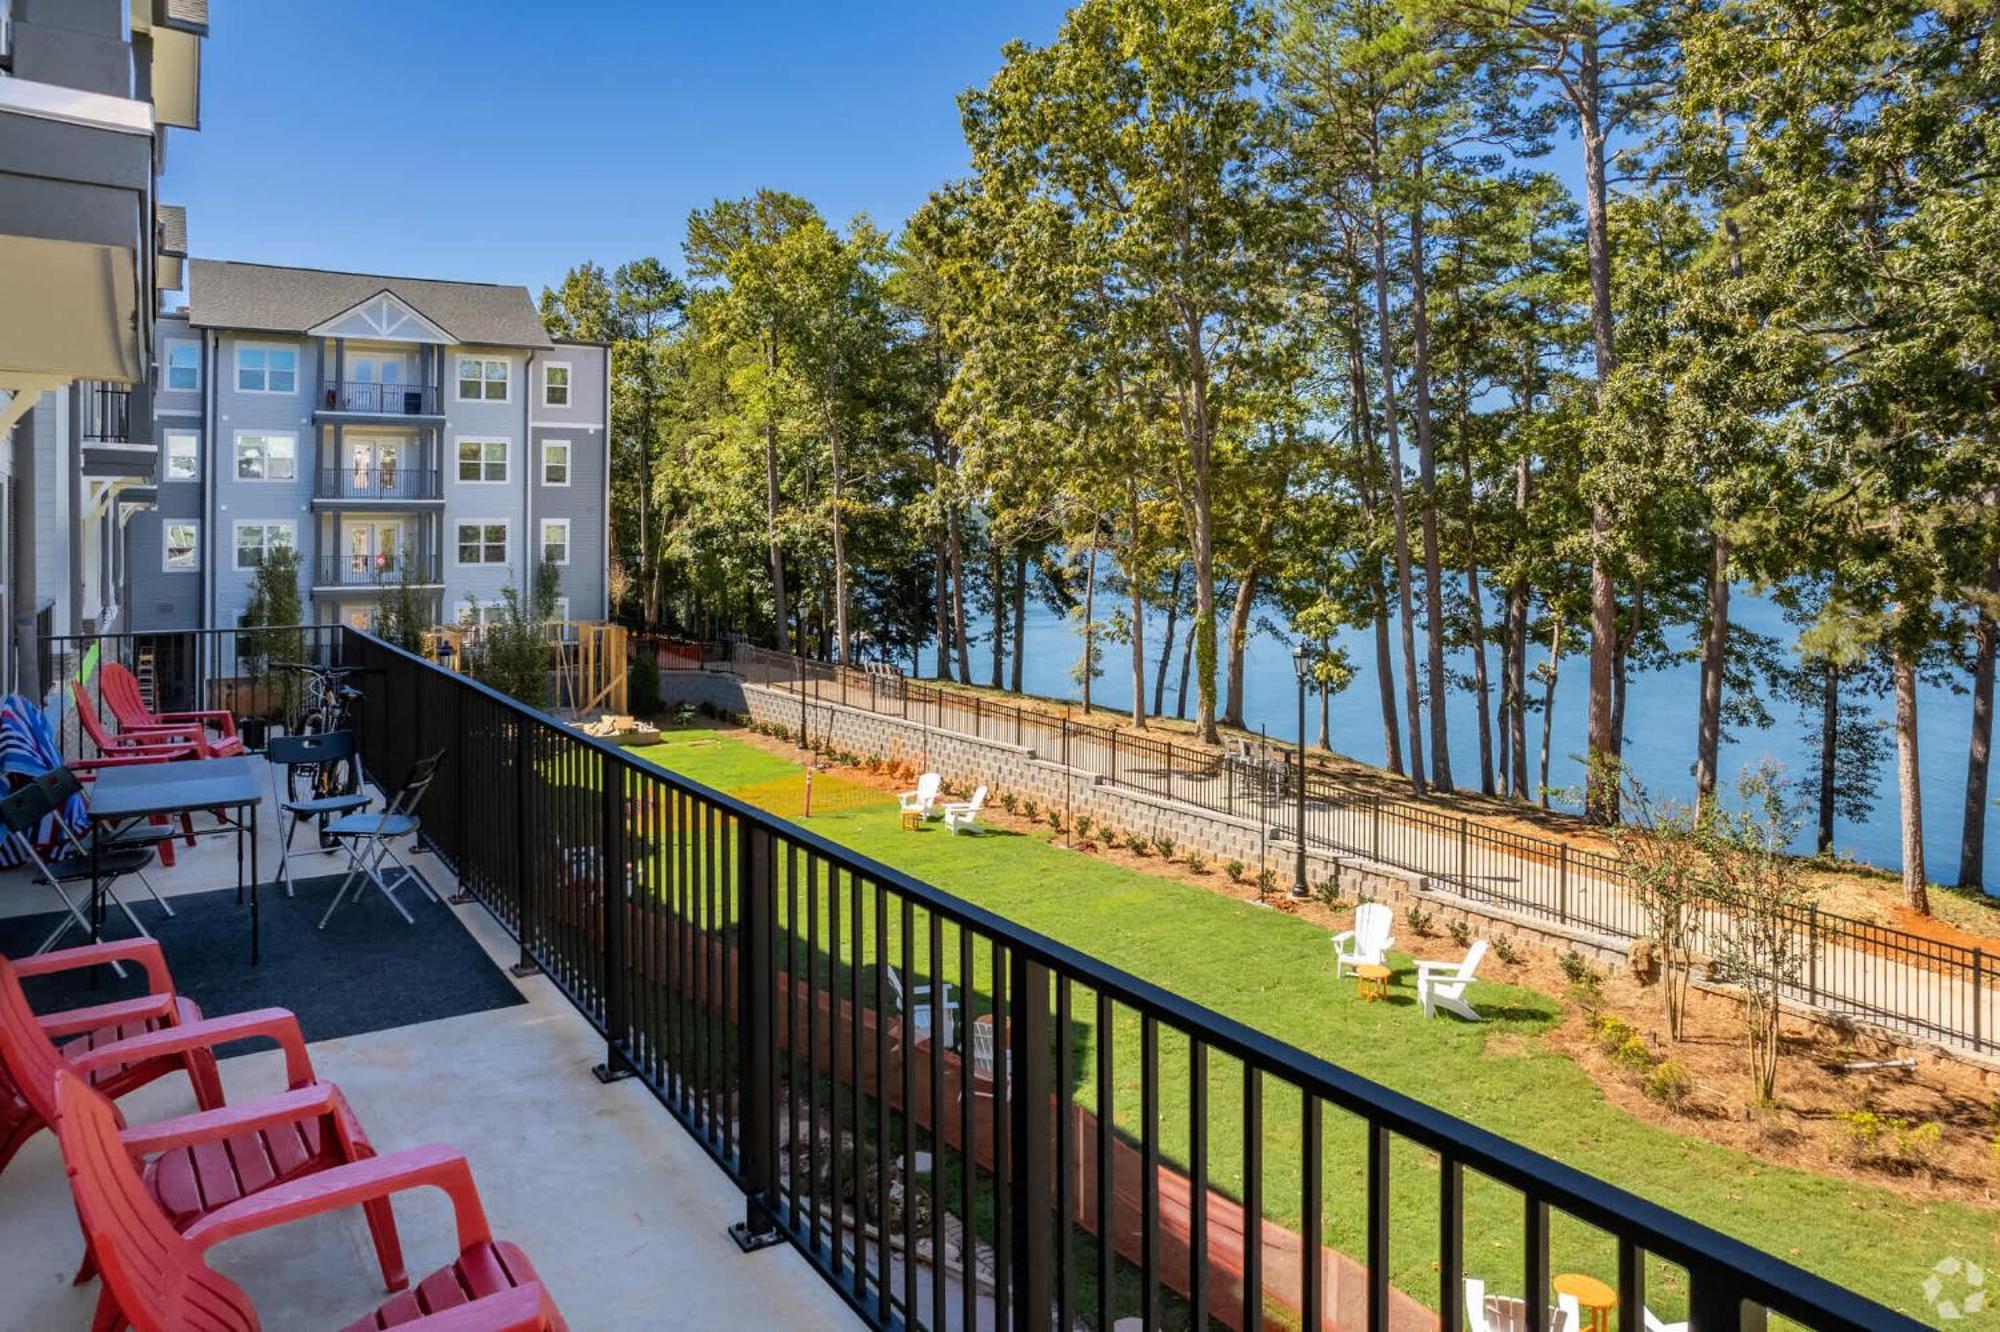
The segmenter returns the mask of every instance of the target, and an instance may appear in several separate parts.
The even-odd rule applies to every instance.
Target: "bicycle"
[[[300,736],[346,730],[352,705],[365,695],[346,680],[361,671],[358,667],[323,666],[306,662],[273,661],[273,668],[297,670],[305,675],[304,699],[291,732]],[[321,764],[302,764],[287,770],[288,797],[295,800],[354,794],[360,787],[360,775],[354,760],[343,758]]]

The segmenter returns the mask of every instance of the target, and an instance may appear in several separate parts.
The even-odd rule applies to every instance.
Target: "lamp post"
[[[807,704],[806,699],[805,664],[803,656],[796,655],[798,690],[801,705],[798,747],[802,752],[808,748],[807,734]]]
[[[1307,686],[1310,676],[1310,663],[1307,648],[1302,641],[1294,647],[1292,655],[1297,680],[1298,722],[1296,757],[1296,782],[1295,873],[1290,895],[1296,900],[1305,900],[1309,895],[1307,880],[1305,836],[1305,743]]]

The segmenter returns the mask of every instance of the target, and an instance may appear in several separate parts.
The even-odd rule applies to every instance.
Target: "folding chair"
[[[294,896],[294,884],[290,864],[297,856],[330,853],[335,845],[316,847],[303,851],[292,851],[292,840],[298,825],[309,820],[329,821],[335,817],[364,810],[372,800],[362,788],[348,794],[293,800],[288,796],[289,780],[281,785],[281,769],[288,780],[291,768],[336,763],[343,759],[352,761],[357,778],[361,777],[360,759],[352,731],[336,731],[269,738],[265,752],[272,783],[274,801],[281,812],[284,833],[281,865],[287,897]]]
[[[80,780],[74,771],[66,766],[53,769],[36,779],[36,784],[46,792],[50,800],[52,820],[77,855],[87,859],[89,853],[77,826],[72,825],[63,812],[74,798],[83,800],[87,818],[88,798]],[[156,853],[178,836],[175,826],[163,822],[134,824],[109,837],[103,844],[108,848],[148,848]],[[147,891],[166,916],[171,917],[176,914],[142,868],[134,872]],[[103,828],[93,825],[83,829],[94,838],[103,836]]]
[[[397,838],[414,837],[420,826],[416,810],[436,774],[446,751],[441,751],[413,765],[402,787],[380,813],[351,813],[333,821],[324,830],[347,850],[352,867],[318,925],[322,930],[360,877],[372,882],[408,924],[415,920],[394,894],[411,879],[430,890],[419,875],[394,854],[392,843]],[[382,869],[386,861],[398,872],[393,878],[385,878]]]
[[[92,933],[91,921],[62,885],[81,881],[87,884],[92,879],[92,860],[90,854],[60,856],[46,861],[33,843],[37,827],[52,811],[47,790],[33,783],[0,799],[0,823],[63,902],[67,917],[35,951],[37,955],[50,951],[72,926],[80,927],[87,937]],[[105,896],[122,910],[139,936],[150,937],[149,933],[114,888],[116,879],[143,869],[155,857],[152,846],[117,846],[108,844],[98,852],[97,878]]]

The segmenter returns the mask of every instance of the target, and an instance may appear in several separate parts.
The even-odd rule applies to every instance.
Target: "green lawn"
[[[1889,1191],[1783,1168],[1648,1125],[1607,1104],[1584,1070],[1537,1039],[1558,1017],[1557,1003],[1536,991],[1481,982],[1471,998],[1489,1020],[1476,1026],[1443,1017],[1426,1023],[1415,1008],[1412,968],[1401,956],[1389,1004],[1361,1004],[1351,981],[1335,982],[1325,930],[1289,916],[1052,846],[1046,836],[996,831],[954,838],[937,825],[905,832],[887,804],[815,817],[813,831],[1363,1075],[1709,1224],[1919,1317],[1928,1316],[1920,1286],[1934,1264],[1950,1254],[1983,1262],[2000,1244],[2000,1215],[1951,1201],[1920,1206]],[[1427,1154],[1401,1143],[1391,1159],[1396,1222],[1391,1247],[1392,1280],[1425,1302],[1435,1302],[1436,1167]],[[1519,1196],[1488,1181],[1469,1178],[1465,1231],[1466,1269],[1498,1291],[1519,1293],[1521,1269]],[[677,732],[637,754],[721,790],[743,787],[797,770],[790,762],[713,731]],[[1328,1109],[1323,1135],[1326,1241],[1357,1258],[1364,1252],[1361,1209],[1365,1147],[1359,1125]],[[1263,1099],[1264,1211],[1290,1227],[1298,1226],[1302,1112],[1297,1097],[1267,1083]],[[1241,1069],[1213,1057],[1208,1070],[1210,1181],[1241,1196]],[[1185,1044],[1163,1037],[1160,1064],[1161,1144],[1168,1160],[1184,1160],[1190,1082]],[[1118,1071],[1116,1122],[1134,1140],[1139,1122],[1138,1018],[1121,1007],[1112,1024]],[[1551,1270],[1615,1274],[1614,1248],[1598,1231],[1557,1220]],[[1679,1273],[1656,1262],[1649,1271],[1648,1303],[1669,1316],[1682,1308]],[[1080,1101],[1094,1103],[1092,1005],[1079,994]],[[985,990],[987,960],[981,951],[972,986]]]

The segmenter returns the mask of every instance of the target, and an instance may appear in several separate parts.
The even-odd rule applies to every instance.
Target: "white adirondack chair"
[[[941,775],[935,772],[927,772],[920,775],[915,791],[898,793],[899,813],[918,813],[927,818],[931,817],[941,788]]]
[[[992,1020],[980,1020],[972,1025],[972,1074],[977,1094],[990,1095],[994,1087],[1011,1078],[1011,1048],[1000,1053],[1004,1063],[1004,1075],[996,1069],[995,1029]],[[989,1085],[984,1089],[977,1088],[980,1081]]]
[[[1661,1319],[1650,1308],[1641,1307],[1645,1332],[1689,1332],[1690,1325],[1687,1321],[1667,1322]]]
[[[1483,1281],[1467,1277],[1465,1281],[1465,1315],[1471,1332],[1527,1332],[1527,1302],[1521,1298],[1486,1294]],[[1581,1308],[1571,1295],[1557,1294],[1555,1306],[1550,1307],[1548,1332],[1581,1332]]]
[[[1480,1021],[1480,1016],[1465,999],[1466,990],[1474,978],[1478,966],[1488,949],[1488,941],[1481,939],[1474,942],[1461,962],[1419,961],[1417,983],[1419,1001],[1425,1017],[1430,1018],[1440,1008],[1448,1010],[1470,1021]]]
[[[943,818],[946,825],[954,835],[974,826],[978,814],[982,808],[987,794],[987,786],[979,785],[969,801],[948,803],[943,806]]]
[[[907,995],[899,971],[893,966],[885,969],[899,1015],[907,1015],[918,1041],[928,1040],[931,1033],[933,985],[927,984],[915,986]],[[943,1024],[942,1040],[945,1048],[951,1048],[955,1043],[955,1027],[959,1004],[952,994],[952,987],[948,981],[941,984]]]
[[[1344,977],[1348,969],[1367,964],[1386,965],[1388,949],[1393,945],[1393,913],[1388,905],[1376,902],[1364,902],[1356,908],[1354,929],[1335,933],[1330,937],[1336,962],[1336,978]]]

